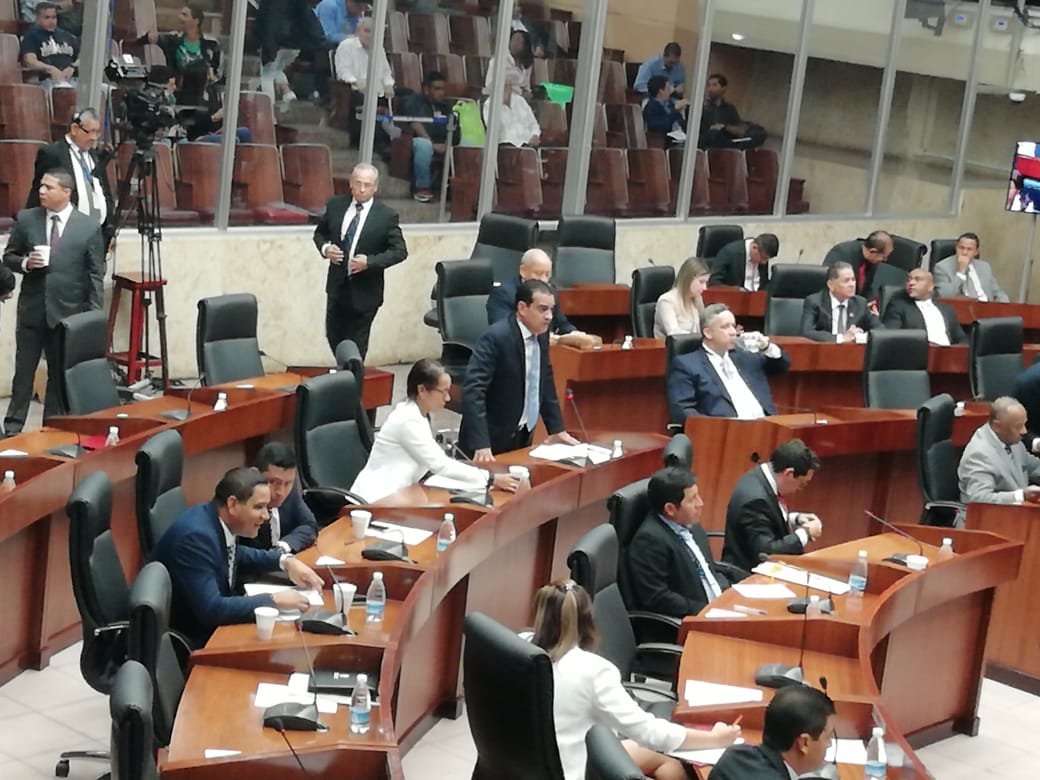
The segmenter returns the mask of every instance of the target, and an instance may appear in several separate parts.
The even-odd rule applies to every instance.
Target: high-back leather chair
[[[580,284],[615,284],[615,247],[616,225],[614,219],[605,217],[576,216],[560,218],[557,243],[554,249],[554,282],[558,288],[565,288]]]
[[[480,612],[473,612],[464,618],[463,686],[469,724],[477,754],[477,761],[472,776],[473,780],[563,780],[564,776],[556,738],[553,713],[553,673],[551,659],[542,649]]]
[[[688,471],[692,469],[694,449],[691,439],[684,433],[679,433],[671,438],[664,450],[663,455],[664,466],[670,468],[680,468]]]
[[[930,382],[928,372],[928,344],[926,331],[912,330],[874,330],[869,332],[864,362],[863,385],[865,407],[885,409],[915,409],[931,397]]]
[[[437,288],[437,309],[442,337],[441,363],[457,382],[461,384],[472,352],[480,336],[488,328],[487,299],[493,288],[493,278],[491,262],[485,258],[476,259],[438,262],[435,267],[438,281]]]
[[[952,527],[959,512],[965,507],[960,501],[960,493],[957,472],[959,455],[952,441],[955,403],[953,397],[948,394],[941,394],[927,400],[917,409],[916,442],[916,453],[918,480],[924,504],[921,520],[923,524]]]
[[[477,240],[470,255],[471,259],[483,258],[490,261],[494,282],[502,282],[515,278],[518,274],[520,259],[527,250],[536,247],[539,237],[539,226],[537,221],[508,215],[489,213],[482,218],[479,226]]]
[[[719,252],[723,247],[735,241],[740,241],[745,239],[743,228],[739,225],[723,224],[719,225],[705,225],[699,228],[698,239],[695,255],[705,261],[710,268],[712,263]]]
[[[587,733],[585,739],[587,758],[585,780],[644,780],[644,773],[640,770],[612,730],[601,724],[596,724]]]
[[[971,330],[969,345],[969,378],[973,398],[978,401],[994,401],[997,397],[1014,395],[1016,378],[1023,370],[1023,346],[1024,342],[1023,321],[1022,317],[1001,317],[977,320]]]
[[[59,396],[64,413],[75,415],[84,415],[121,405],[122,400],[115,383],[107,356],[108,329],[106,313],[100,309],[80,313],[67,317],[60,322],[58,330]]]
[[[196,338],[197,367],[203,384],[209,386],[233,382],[264,375],[257,335],[258,306],[256,297],[248,292],[199,299]]]
[[[365,408],[363,399],[365,370],[364,362],[356,343],[349,339],[345,339],[337,345],[334,355],[338,371],[349,371],[354,375],[357,395],[359,406],[357,418],[362,424],[361,436],[366,448],[370,450],[374,441],[374,433],[372,419]]]
[[[929,246],[928,259],[928,264],[929,270],[934,271],[935,266],[939,261],[956,254],[956,249],[957,239],[953,238],[942,239],[938,238],[931,241]]]
[[[887,261],[891,265],[908,272],[919,267],[928,249],[926,245],[913,239],[897,235],[892,233],[893,250]]]
[[[879,288],[877,297],[878,317],[883,318],[888,305],[893,298],[901,292],[905,290],[905,286],[901,285],[883,285]]]
[[[182,481],[184,454],[182,438],[176,430],[168,429],[153,435],[140,448],[135,457],[137,468],[135,480],[135,503],[138,534],[143,557],[148,560],[155,545],[176,518],[189,507],[181,485]]]
[[[116,676],[110,697],[112,777],[117,780],[156,780],[159,776],[156,764],[156,754],[152,723],[153,701],[152,685],[147,671],[139,662],[127,661]]]
[[[772,269],[770,283],[768,288],[764,327],[765,333],[771,336],[800,336],[803,305],[806,297],[823,289],[826,284],[827,267],[821,266],[794,264],[777,264]]]
[[[665,386],[667,387],[669,382],[673,364],[675,359],[680,356],[690,353],[701,347],[702,335],[698,334],[684,334],[670,335],[665,339],[666,351],[665,378]],[[677,433],[683,431],[685,420],[671,419],[667,427],[670,432]]]
[[[632,273],[632,281],[630,301],[630,310],[633,334],[638,338],[653,338],[655,315],[657,299],[674,285],[675,277],[675,270],[671,265],[655,266],[636,268]]]

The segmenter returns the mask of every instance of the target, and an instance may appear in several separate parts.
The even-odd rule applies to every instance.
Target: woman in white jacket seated
[[[717,722],[711,731],[690,729],[643,711],[622,686],[619,670],[609,661],[590,651],[597,640],[590,599],[584,588],[569,580],[561,580],[539,589],[535,601],[535,628],[532,641],[548,653],[553,662],[555,732],[566,780],[584,780],[586,765],[585,734],[596,723],[612,729],[624,738],[623,745],[643,773],[658,780],[686,780],[686,773],[680,761],[662,754],[679,749],[698,749],[723,747],[732,743],[740,734],[740,727]]]
[[[429,414],[442,410],[450,399],[451,377],[437,361],[422,358],[415,363],[409,372],[406,383],[407,399],[396,406],[376,435],[367,463],[349,490],[373,503],[405,487],[416,484],[427,472],[471,483],[475,489],[483,489],[487,484],[490,472],[449,458],[436,441],[430,425]],[[518,481],[507,474],[496,474],[493,478],[494,488],[516,491]]]
[[[685,260],[680,267],[673,288],[662,294],[658,299],[655,309],[654,338],[663,339],[670,335],[687,334],[695,334],[700,332],[700,314],[704,307],[702,296],[708,285],[710,274],[708,267],[700,259],[692,257]]]

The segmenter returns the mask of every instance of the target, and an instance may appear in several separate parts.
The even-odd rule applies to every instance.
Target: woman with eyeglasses
[[[710,731],[690,729],[643,711],[622,686],[620,672],[611,662],[592,652],[598,636],[592,615],[591,600],[583,588],[570,580],[561,580],[541,588],[535,598],[535,625],[532,642],[545,650],[553,661],[555,732],[566,780],[581,780],[585,777],[586,758],[585,735],[594,724],[603,724],[621,735],[626,750],[643,773],[658,780],[687,780],[686,770],[678,760],[662,754],[680,749],[701,749],[723,747],[732,743],[740,734],[740,726],[718,723]]]
[[[375,502],[405,487],[416,484],[427,472],[473,484],[475,489],[483,489],[489,478],[489,471],[449,458],[434,438],[429,419],[431,413],[443,410],[450,399],[451,377],[437,361],[422,358],[411,367],[406,382],[407,399],[396,406],[376,435],[367,463],[349,490],[369,502]],[[514,492],[518,485],[517,479],[507,474],[494,474],[493,487]]]

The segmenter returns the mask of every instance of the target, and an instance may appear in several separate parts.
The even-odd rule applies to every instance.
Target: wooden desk
[[[981,302],[963,298],[943,298],[944,302],[952,306],[956,312],[960,323],[965,326],[969,325],[979,319],[1001,317],[1022,317],[1025,339],[1026,343],[1040,341],[1040,306],[1031,304],[1017,303]]]
[[[627,285],[595,285],[589,284],[558,290],[560,309],[578,329],[601,337],[606,344],[632,334],[630,303],[631,291]]]

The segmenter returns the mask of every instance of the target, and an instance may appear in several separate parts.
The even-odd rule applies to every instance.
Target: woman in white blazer
[[[655,309],[654,338],[663,339],[670,335],[700,333],[700,313],[704,307],[702,295],[708,284],[710,271],[701,259],[691,257],[684,261],[679,270],[673,288],[661,295],[658,300]]]
[[[711,731],[694,730],[652,715],[641,709],[622,686],[619,670],[609,661],[590,651],[597,640],[590,599],[584,588],[569,580],[561,580],[541,588],[536,595],[535,629],[532,641],[548,653],[553,662],[555,732],[566,780],[584,780],[586,767],[585,735],[594,724],[603,724],[624,737],[623,745],[643,773],[658,780],[687,780],[686,772],[678,760],[661,754],[679,749],[695,749],[723,747],[732,743],[740,734],[740,727],[717,722]]]
[[[435,440],[428,417],[432,412],[442,410],[450,399],[451,377],[437,361],[422,359],[413,364],[406,381],[407,399],[396,406],[376,435],[368,461],[349,490],[369,502],[375,502],[405,487],[415,484],[428,472],[472,483],[476,489],[483,489],[489,478],[489,471],[449,458]],[[493,478],[494,487],[515,492],[518,483],[516,479],[506,474],[496,474]]]

